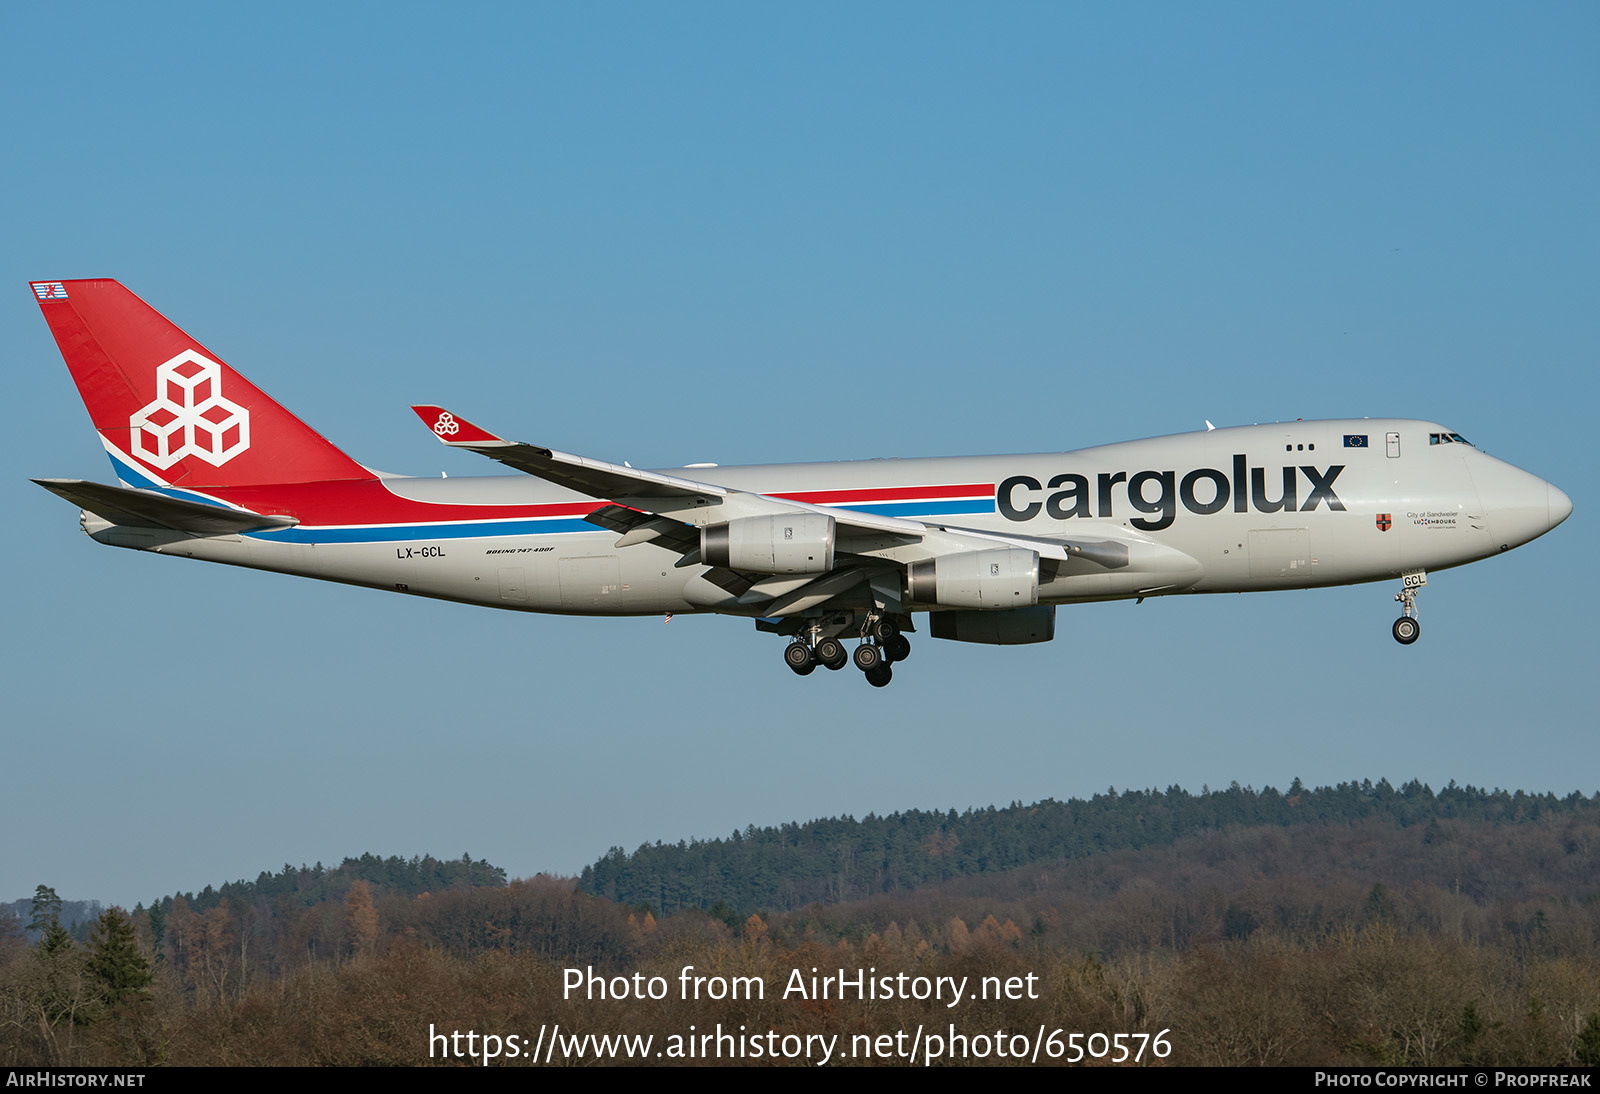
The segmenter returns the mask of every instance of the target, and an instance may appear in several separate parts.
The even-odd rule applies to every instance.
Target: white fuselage
[[[1232,592],[1350,584],[1461,565],[1515,547],[1555,527],[1571,510],[1565,494],[1537,477],[1448,438],[1445,428],[1422,421],[1362,419],[1245,426],[1120,443],[1055,454],[890,460],[693,469],[694,479],[728,488],[913,519],[929,525],[1037,539],[1114,540],[1129,547],[1128,564],[1109,568],[1086,559],[1066,561],[1039,582],[1039,603],[1054,603],[1185,592]],[[646,541],[617,548],[618,534],[582,521],[593,500],[524,475],[439,479],[383,477],[382,488],[394,497],[451,512],[450,519],[307,521],[290,530],[207,537],[127,531],[85,515],[85,528],[105,541],[155,551],[516,610],[615,615],[714,611],[760,616],[762,599],[735,595],[705,580],[706,566],[681,564],[681,553]],[[919,545],[857,538],[851,549],[859,558],[904,566],[918,559]],[[764,592],[782,591],[783,579],[770,579]],[[529,517],[528,506],[551,511]]]

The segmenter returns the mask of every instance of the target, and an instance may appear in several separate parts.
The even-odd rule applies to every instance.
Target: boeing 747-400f
[[[1402,611],[1392,635],[1404,645],[1419,637],[1416,595],[1430,572],[1499,554],[1544,534],[1570,515],[1570,499],[1552,484],[1479,451],[1452,429],[1426,421],[1391,419],[1304,421],[1216,429],[1049,454],[643,470],[504,439],[439,406],[413,408],[439,441],[501,462],[519,474],[443,479],[388,476],[356,462],[115,281],[81,280],[30,284],[115,469],[118,486],[52,478],[36,482],[81,508],[82,529],[101,543],[513,610],[607,616],[710,612],[753,618],[758,629],[791,638],[783,657],[798,675],[853,662],[879,687],[909,654],[914,615],[926,611],[932,637],[995,644],[1041,643],[1054,637],[1056,605],[1182,593],[1240,592],[1397,581]]]

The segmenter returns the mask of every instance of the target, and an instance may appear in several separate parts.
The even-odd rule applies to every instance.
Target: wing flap
[[[682,554],[699,547],[699,530],[675,520],[621,505],[607,504],[588,514],[584,519],[603,528],[621,533],[621,537],[613,546],[618,549],[638,543],[653,542]]]
[[[761,610],[771,617],[793,614],[822,605],[860,584],[867,575],[860,569],[852,567],[832,571],[791,592],[773,599],[770,604],[764,605]]]

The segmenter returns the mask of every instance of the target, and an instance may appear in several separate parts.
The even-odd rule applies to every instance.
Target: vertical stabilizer
[[[190,489],[365,478],[372,474],[115,280],[32,281],[31,286],[90,415],[123,480],[137,485],[141,480]]]

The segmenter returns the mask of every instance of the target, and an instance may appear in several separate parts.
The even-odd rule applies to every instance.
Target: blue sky
[[[0,899],[52,883],[66,898],[124,902],[359,852],[486,856],[514,873],[574,872],[607,850],[823,815],[985,805],[1122,788],[1420,778],[1552,791],[1600,791],[1593,670],[1596,345],[1600,11],[1590,4],[836,5],[118,6],[0,7],[0,79],[7,91],[0,345],[12,383],[2,491],[9,518]],[[926,641],[881,693],[849,673],[796,680],[749,622],[714,618],[601,621],[500,613],[106,549],[79,535],[71,508],[26,481],[42,475],[106,479],[110,472],[25,281],[115,276],[366,464],[416,475],[490,470],[428,438],[406,405],[438,401],[519,438],[641,466],[1053,450],[1225,424],[1366,414],[1429,417],[1564,488],[1577,508],[1560,530],[1508,556],[1431,578],[1417,646],[1396,646],[1388,586],[1064,608],[1054,644],[1002,650]]]

